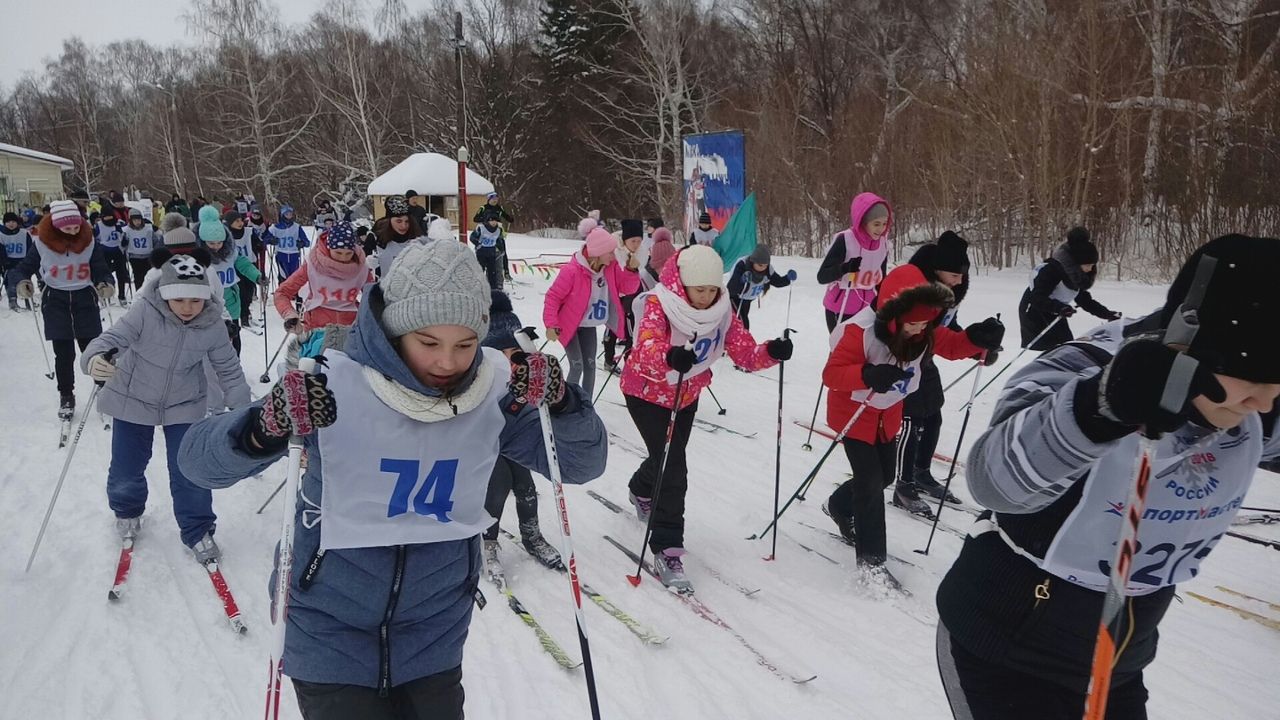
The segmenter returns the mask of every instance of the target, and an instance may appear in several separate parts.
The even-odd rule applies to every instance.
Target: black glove
[[[897,383],[909,377],[910,373],[896,365],[888,364],[865,364],[861,372],[864,383],[874,392],[881,393],[889,391]]]
[[[780,338],[771,340],[766,343],[766,350],[770,357],[781,362],[784,362],[791,359],[793,352],[793,342],[788,338]]]
[[[275,384],[254,425],[254,436],[260,445],[277,444],[294,434],[307,435],[317,429],[332,425],[336,420],[336,401],[334,395],[327,387],[327,376],[323,374],[308,374],[298,370],[290,370]]]
[[[554,413],[564,408],[567,396],[561,368],[558,361],[555,357],[542,353],[529,353],[517,350],[510,359],[512,373],[507,386],[512,395],[512,401],[508,409],[513,413],[527,405],[538,407],[545,405]]]
[[[985,350],[996,350],[1000,348],[1005,331],[1005,326],[996,317],[990,317],[980,322],[969,325],[965,330],[966,335],[973,344]]]
[[[1113,321],[1122,319],[1123,315],[1120,311],[1108,311],[1105,316],[1106,319]]]
[[[860,268],[861,261],[862,257],[858,256],[850,259],[843,263],[840,268],[842,274],[848,274],[857,272]]]
[[[301,322],[301,317],[292,317],[285,320],[283,324],[284,329],[288,332],[294,332]]]
[[[983,359],[983,364],[985,367],[989,367],[993,365],[997,362],[999,354],[999,350],[991,349],[992,350],[987,350]]]
[[[1112,438],[1123,436],[1140,425],[1149,433],[1168,433],[1184,425],[1191,408],[1191,400],[1201,394],[1214,402],[1223,402],[1227,395],[1207,365],[1198,364],[1188,386],[1179,390],[1176,411],[1172,412],[1160,407],[1160,400],[1165,391],[1178,352],[1153,339],[1139,338],[1124,344],[1100,375],[1092,379],[1097,382],[1095,418],[1113,423],[1111,428],[1097,425],[1090,429],[1101,431],[1100,435]],[[1081,405],[1080,395],[1084,390],[1077,393],[1077,405]],[[1087,400],[1083,404],[1086,410],[1091,409]],[[1081,408],[1077,407],[1078,419]]]
[[[1074,307],[1070,305],[1064,305],[1057,311],[1057,315],[1064,318],[1069,318],[1073,316],[1076,311]]]
[[[665,358],[667,363],[672,369],[681,374],[688,373],[696,362],[697,358],[696,354],[691,350],[682,346],[672,346],[668,351]]]

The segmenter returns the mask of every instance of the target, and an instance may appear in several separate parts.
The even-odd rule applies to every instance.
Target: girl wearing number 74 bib
[[[570,366],[568,382],[578,384],[589,395],[593,393],[597,350],[597,327],[605,325],[618,337],[627,337],[626,316],[620,297],[636,294],[640,287],[637,259],[633,256],[625,267],[616,262],[617,240],[606,230],[597,227],[587,235],[583,248],[562,268],[544,297],[543,319],[549,341],[559,341],[564,345]]]
[[[368,293],[348,333],[327,333],[317,375],[287,371],[262,403],[205,419],[190,428],[179,451],[182,470],[198,486],[222,489],[260,472],[284,456],[290,435],[303,435],[308,464],[300,486],[292,568],[276,569],[291,572],[282,670],[293,680],[302,716],[308,720],[367,718],[451,720],[463,717],[462,656],[481,568],[481,535],[494,521],[484,509],[489,480],[499,455],[543,475],[550,474],[537,408],[548,407],[563,481],[582,484],[603,473],[608,445],[604,427],[582,390],[563,382],[556,359],[539,353],[514,353],[510,360],[496,350],[479,348],[490,323],[490,291],[475,256],[457,242],[409,243]]]

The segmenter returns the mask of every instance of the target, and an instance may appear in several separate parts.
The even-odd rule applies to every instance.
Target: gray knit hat
[[[165,300],[186,299],[211,299],[213,293],[203,266],[189,255],[175,255],[160,267],[160,276],[157,286],[160,297]]]
[[[770,264],[771,260],[771,254],[770,249],[765,243],[758,243],[752,253],[749,255],[748,260],[750,263],[766,265]]]
[[[490,290],[481,268],[472,252],[460,243],[437,241],[429,244],[407,243],[379,282],[385,301],[382,323],[389,336],[400,337],[421,328],[436,325],[461,325],[474,330],[480,339],[487,335],[490,322],[489,310],[491,302]]]

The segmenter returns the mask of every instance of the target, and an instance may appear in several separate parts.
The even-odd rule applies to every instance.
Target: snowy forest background
[[[400,1],[331,0],[310,18],[282,17],[268,0],[193,0],[187,18],[198,45],[76,38],[50,50],[45,70],[26,76],[0,98],[0,139],[73,159],[69,184],[102,189],[136,185],[164,201],[172,193],[222,198],[248,189],[269,206],[289,201],[306,213],[318,198],[363,193],[363,185],[413,151],[453,153],[464,139],[458,131],[454,16],[463,13],[466,140],[475,168],[493,180],[518,218],[516,229],[572,225],[588,208],[601,207],[609,217],[661,215],[675,220],[681,211],[681,135],[737,127],[747,134],[748,189],[758,191],[761,236],[782,253],[815,255],[848,220],[848,199],[859,190],[875,190],[895,204],[898,238],[921,240],[953,227],[971,239],[977,261],[992,268],[1026,263],[1047,253],[1068,225],[1083,221],[1095,231],[1108,276],[1154,279],[1176,267],[1188,249],[1223,231],[1280,236],[1280,0],[454,0],[411,15]]]

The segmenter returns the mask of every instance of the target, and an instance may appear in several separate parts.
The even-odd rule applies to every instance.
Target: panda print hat
[[[193,257],[186,255],[175,255],[160,267],[161,274],[158,283],[158,292],[163,300],[194,299],[210,300],[213,294],[204,267]]]

